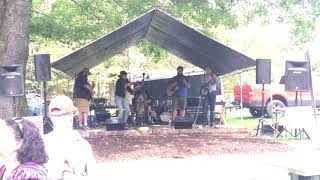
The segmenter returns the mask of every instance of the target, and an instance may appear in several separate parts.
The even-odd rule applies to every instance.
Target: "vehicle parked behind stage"
[[[310,92],[301,92],[301,97],[299,91],[296,95],[296,92],[291,92],[285,91],[284,76],[283,76],[278,84],[265,84],[264,98],[265,102],[264,106],[266,115],[270,118],[274,116],[277,109],[281,109],[286,107],[303,106],[312,106],[312,100]],[[251,85],[242,85],[242,94],[243,108],[249,108],[250,113],[254,117],[262,117],[262,85],[258,84]],[[313,80],[314,92],[316,103],[318,106],[320,103],[320,75],[315,75],[317,76],[313,76]],[[233,105],[240,105],[241,93],[240,85],[234,86],[234,100]]]

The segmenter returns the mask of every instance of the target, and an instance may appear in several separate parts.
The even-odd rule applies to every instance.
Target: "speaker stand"
[[[47,111],[48,113],[47,106],[47,83],[45,80],[43,83],[43,91],[44,105],[44,118],[47,117]]]
[[[259,119],[259,121],[256,127],[257,128],[255,128],[248,133],[249,136],[252,132],[256,131],[256,136],[258,136],[259,132],[263,127],[263,125],[264,123],[270,126],[274,131],[275,132],[278,134],[279,134],[279,131],[274,127],[268,123],[265,119],[265,115],[264,108],[265,108],[264,103],[264,89],[265,91],[264,85],[265,85],[263,82],[262,87],[262,99],[261,97],[262,101],[262,115]]]
[[[46,134],[52,131],[53,130],[53,126],[52,122],[48,116],[47,98],[47,83],[45,80],[43,83],[43,93],[44,107],[43,118],[44,134]]]
[[[12,107],[13,113],[13,117],[16,117],[17,113],[16,112],[17,105],[16,107],[16,96],[13,96],[13,102]]]

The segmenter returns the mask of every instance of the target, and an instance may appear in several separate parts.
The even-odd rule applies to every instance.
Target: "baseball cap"
[[[77,110],[77,109],[73,104],[73,102],[68,96],[60,95],[55,97],[50,101],[49,108],[49,114],[51,114],[53,116],[59,116],[69,114]]]

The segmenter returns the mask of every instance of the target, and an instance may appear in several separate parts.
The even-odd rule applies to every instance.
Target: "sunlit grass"
[[[259,122],[259,118],[252,117],[248,110],[246,109],[245,108],[242,112],[242,121],[241,118],[241,110],[234,110],[230,111],[228,110],[226,114],[227,114],[227,125],[230,126],[235,127],[246,128],[251,131],[252,130],[257,127],[257,126]],[[305,135],[301,137],[300,136],[296,137],[292,137],[290,134],[283,132],[280,137],[277,138],[276,136],[268,136],[275,140],[280,141],[292,141],[304,139],[308,139],[307,138]],[[273,125],[276,121],[275,119],[264,119],[271,125]]]

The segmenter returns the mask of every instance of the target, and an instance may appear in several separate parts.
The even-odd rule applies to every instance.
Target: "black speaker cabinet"
[[[306,61],[286,61],[286,66],[285,64],[286,69],[285,76],[285,90],[288,91],[309,91],[310,87],[309,70],[309,63]]]
[[[50,58],[50,54],[36,54],[38,55],[34,55],[35,73],[35,79],[37,82],[41,82],[50,81],[51,79],[51,71]]]
[[[257,59],[256,62],[256,84],[270,84],[271,82],[271,59]]]
[[[125,130],[125,123],[121,122],[119,122],[117,117],[113,117],[111,118],[106,120],[106,130],[108,131],[121,130]]]
[[[174,128],[177,129],[192,129],[192,128],[194,121],[191,117],[187,117],[181,118],[182,117],[177,117],[174,123]]]
[[[0,96],[23,96],[24,94],[24,86],[23,65],[17,64],[15,65],[4,65],[0,66]]]

